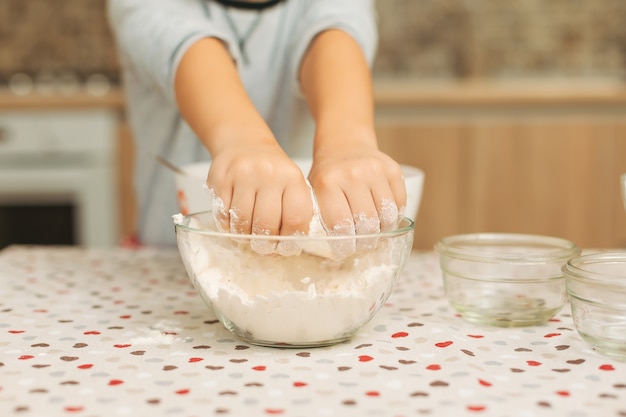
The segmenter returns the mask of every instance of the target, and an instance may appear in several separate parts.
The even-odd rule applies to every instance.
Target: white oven
[[[93,247],[103,247],[116,245],[119,239],[119,231],[115,153],[116,149],[116,113],[107,109],[22,110],[0,111],[0,249],[11,244],[66,244]]]

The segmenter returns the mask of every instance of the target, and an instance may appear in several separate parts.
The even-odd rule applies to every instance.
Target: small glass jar
[[[574,323],[581,337],[599,352],[613,358],[626,361],[626,251],[620,252],[600,252],[587,254],[573,258],[566,263],[562,269],[567,281],[567,286]]]
[[[567,302],[566,285],[561,269],[567,260],[580,253],[580,249],[570,240],[553,237],[523,234],[495,233],[476,233],[445,237],[436,244],[435,249],[440,254],[440,263],[446,295],[451,305],[466,319],[472,322],[503,327],[525,326],[543,324],[556,314]]]

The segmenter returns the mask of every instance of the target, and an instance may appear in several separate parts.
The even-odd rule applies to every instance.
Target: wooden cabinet
[[[438,239],[449,234],[472,232],[516,232],[561,236],[572,240],[584,248],[626,247],[626,211],[621,199],[619,175],[626,172],[626,97],[621,89],[551,90],[548,95],[543,89],[519,89],[507,92],[504,88],[475,87],[421,91],[417,86],[389,91],[379,86],[377,92],[377,130],[381,148],[401,163],[422,167],[426,174],[425,187],[415,232],[415,249],[431,249]]]

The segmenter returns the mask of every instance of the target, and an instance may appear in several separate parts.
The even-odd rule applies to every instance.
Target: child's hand
[[[316,154],[309,178],[318,200],[321,215],[329,234],[346,235],[373,233],[394,228],[402,216],[406,202],[406,190],[401,168],[393,159],[374,148],[334,150],[330,152]]]
[[[240,234],[281,235],[307,234],[313,211],[313,207],[310,190],[300,169],[282,150],[278,145],[270,145],[266,143],[257,145],[244,145],[231,147],[215,155],[206,182],[214,197],[213,210],[218,227],[222,230]],[[256,248],[260,252],[284,251],[279,248]],[[288,252],[289,248],[281,248]]]

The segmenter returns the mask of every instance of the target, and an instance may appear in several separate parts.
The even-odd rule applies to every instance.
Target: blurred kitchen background
[[[426,172],[426,184],[416,228],[415,248],[431,249],[436,240],[448,234],[479,231],[504,231],[546,234],[570,238],[583,247],[626,247],[626,212],[621,198],[618,177],[626,168],[626,2],[623,0],[378,0],[380,43],[374,68],[378,132],[382,148],[402,163],[418,166]],[[132,194],[132,137],[126,122],[115,47],[105,16],[105,0],[0,0],[0,248],[12,243],[115,245],[134,233],[134,205]]]

